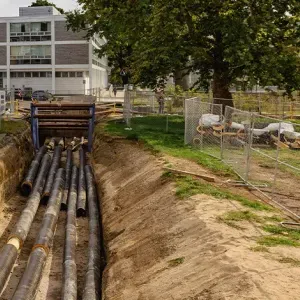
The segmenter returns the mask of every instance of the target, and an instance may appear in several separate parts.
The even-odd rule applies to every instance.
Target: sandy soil
[[[109,140],[98,142],[94,154],[97,179],[103,194],[101,203],[103,216],[104,234],[107,249],[108,263],[104,273],[103,292],[103,299],[112,300],[175,300],[190,300],[253,299],[291,300],[298,299],[300,290],[299,284],[300,268],[279,262],[281,257],[292,257],[300,260],[299,250],[295,248],[278,247],[270,249],[270,253],[256,252],[249,249],[256,245],[255,238],[263,234],[255,224],[245,222],[243,231],[230,227],[218,221],[217,217],[229,211],[242,209],[238,203],[225,200],[218,200],[206,195],[197,195],[186,200],[179,200],[174,195],[174,184],[161,178],[163,161],[154,157],[129,142]]]

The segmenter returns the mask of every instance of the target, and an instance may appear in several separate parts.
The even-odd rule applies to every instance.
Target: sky
[[[18,16],[19,12],[19,7],[25,7],[31,5],[32,2],[36,2],[33,0],[0,0],[0,17],[3,17]],[[62,8],[67,11],[73,9],[77,7],[77,1],[75,0],[52,0],[48,2],[52,2],[56,4],[57,6]]]

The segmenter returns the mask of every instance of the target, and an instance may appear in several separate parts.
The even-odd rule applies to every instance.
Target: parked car
[[[32,94],[32,100],[43,101],[45,101],[52,100],[53,96],[52,94],[47,91],[40,90],[38,91],[34,91]]]
[[[21,89],[17,88],[14,93],[15,93],[15,100],[21,100],[23,98],[23,94]]]

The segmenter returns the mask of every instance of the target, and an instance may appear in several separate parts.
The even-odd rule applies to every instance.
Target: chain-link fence
[[[176,117],[183,118],[184,114],[184,100],[180,99],[176,96],[164,95],[162,96],[151,91],[130,91],[126,90],[124,95],[123,112],[123,116],[126,123],[129,128],[133,126],[132,118],[137,117],[157,116],[164,119],[166,131],[167,133],[172,126],[172,122],[170,122],[173,116]]]
[[[248,180],[249,160],[249,152],[251,140],[251,113],[244,111],[240,110],[227,106],[225,110],[224,121],[224,125],[223,123],[224,131],[219,133],[223,136],[222,154],[224,162],[231,166],[239,175],[242,179],[246,181]]]
[[[239,98],[235,97],[232,99],[219,98],[205,97],[201,99],[205,102],[216,103],[222,103],[226,105],[232,106],[233,102],[234,107],[241,110],[246,111],[257,113],[261,115],[277,118],[286,119],[292,119],[300,117],[300,101],[292,101],[286,97],[268,97],[263,95],[258,98],[254,96],[252,97],[241,97]]]
[[[200,149],[200,150],[218,158],[222,158],[222,133],[221,135],[223,119],[222,121],[222,105],[203,102],[197,98],[187,99],[185,102],[185,144],[191,144]]]
[[[221,158],[226,164],[230,165],[243,181],[244,184],[259,191],[268,198],[272,200],[289,212],[295,217],[300,218],[300,191],[298,182],[300,177],[300,124],[290,122],[285,120],[273,118],[227,106],[226,107],[222,116],[222,106],[206,102],[199,99],[187,99],[185,105],[185,143],[192,145],[196,148],[212,156]]]

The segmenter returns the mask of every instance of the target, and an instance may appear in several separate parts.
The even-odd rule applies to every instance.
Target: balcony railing
[[[47,35],[51,35],[51,31],[35,31],[33,32],[11,32],[10,34],[11,38],[13,36],[28,36],[32,35],[35,36],[39,35],[40,36]]]
[[[51,55],[39,56],[31,56],[25,55],[23,56],[11,56],[10,59],[10,64],[13,65],[19,65],[36,64],[51,64]]]
[[[34,41],[32,42],[39,41],[51,41],[51,32],[49,31],[40,31],[36,32],[11,32],[10,35],[10,41],[13,42],[27,42]]]

